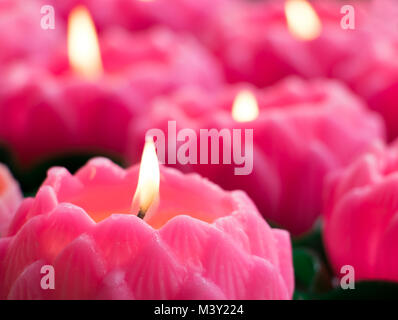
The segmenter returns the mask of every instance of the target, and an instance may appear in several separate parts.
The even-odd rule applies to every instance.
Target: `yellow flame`
[[[238,93],[235,99],[232,109],[232,116],[235,121],[242,122],[247,122],[255,120],[259,114],[259,109],[258,104],[256,98],[252,92],[248,90],[243,90]]]
[[[155,145],[152,138],[148,138],[145,143],[141,161],[138,182],[136,191],[134,196],[133,203],[133,208],[137,208],[145,214],[145,213],[156,199],[157,199],[159,192],[160,174],[158,158],[157,157]]]
[[[70,12],[68,19],[68,56],[70,65],[76,72],[88,78],[94,78],[99,76],[103,71],[103,69],[98,40],[97,34],[94,23],[88,10],[83,6],[77,6]]]
[[[293,36],[299,39],[309,41],[317,38],[321,33],[322,29],[322,25],[320,20],[316,12],[313,8],[310,3],[305,0],[287,0],[285,4],[285,12],[288,26],[289,30]]]

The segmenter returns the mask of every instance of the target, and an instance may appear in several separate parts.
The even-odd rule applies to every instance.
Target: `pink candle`
[[[374,152],[365,155],[350,165],[346,170],[342,171],[330,178],[325,194],[325,217],[324,240],[327,253],[336,275],[341,276],[341,268],[346,265],[353,266],[355,273],[355,280],[375,280],[398,281],[398,257],[396,253],[398,241],[397,206],[398,194],[397,190],[398,182],[398,148],[396,143],[390,149],[382,148],[375,149]]]
[[[0,139],[4,141],[16,155],[19,162],[27,166],[44,157],[82,150],[110,154],[123,155],[126,145],[127,127],[130,119],[145,111],[150,100],[156,95],[166,93],[178,87],[191,84],[199,85],[211,90],[218,86],[222,81],[222,74],[217,63],[192,37],[176,34],[161,27],[133,34],[129,34],[121,29],[108,30],[99,39],[100,52],[95,40],[95,31],[90,23],[80,23],[75,20],[75,36],[85,38],[76,40],[93,44],[88,53],[83,51],[84,47],[78,46],[75,51],[68,51],[72,63],[68,63],[67,48],[62,45],[58,53],[53,52],[54,57],[49,63],[50,70],[43,67],[34,67],[28,63],[13,65],[3,70],[3,75],[0,79]],[[83,15],[83,19],[89,19],[83,8],[77,8],[74,15]],[[70,41],[69,50],[74,42]]]
[[[368,39],[363,29],[364,24],[363,20],[366,14],[362,9],[363,5],[355,2],[356,30],[343,30],[339,24],[343,16],[339,11],[343,5],[340,1],[272,1],[235,1],[222,8],[214,22],[209,28],[205,40],[214,51],[223,63],[228,80],[232,82],[247,81],[261,87],[268,85],[291,74],[296,74],[307,77],[331,76],[335,67],[350,57],[356,58],[359,48],[365,47]],[[285,4],[294,3],[291,7]]]
[[[12,219],[15,212],[22,201],[22,195],[17,182],[14,179],[8,169],[4,165],[0,164],[0,237],[4,236]]]
[[[184,175],[172,168],[157,168],[155,148],[149,141],[145,148],[140,172],[137,166],[124,170],[104,158],[93,159],[73,176],[62,168],[52,168],[36,196],[25,200],[14,218],[7,237],[0,240],[0,297],[11,299],[291,299],[293,290],[293,275],[290,240],[288,232],[269,227],[246,194],[240,191],[228,192],[196,174]],[[55,290],[44,290],[40,287],[41,277],[40,271],[43,265],[54,266]],[[142,219],[137,216],[138,210],[132,210],[131,205],[139,174],[138,185],[133,205],[138,202],[140,212],[147,212]],[[159,191],[158,197],[155,193],[158,185]]]
[[[195,89],[180,90],[169,98],[165,97],[154,102],[149,116],[138,119],[131,125],[130,160],[135,163],[137,151],[141,146],[137,146],[136,141],[140,141],[149,129],[158,128],[165,134],[166,153],[170,153],[176,157],[182,145],[188,143],[186,136],[177,142],[177,134],[186,128],[191,129],[197,138],[193,143],[197,148],[198,154],[194,156],[197,164],[192,161],[183,163],[177,159],[176,164],[181,170],[198,172],[229,190],[244,189],[254,201],[262,214],[297,235],[309,230],[321,211],[322,190],[323,180],[328,173],[344,166],[366,150],[376,141],[384,139],[384,126],[377,114],[367,111],[365,106],[343,86],[338,82],[327,80],[314,80],[309,82],[292,77],[272,87],[260,90],[246,84],[226,88],[216,93],[210,93]],[[231,164],[225,164],[220,156],[219,164],[204,164],[201,160],[201,146],[200,129],[214,129],[219,131],[226,129],[232,139],[232,129],[253,129],[253,152],[251,148],[240,150],[242,154],[246,153],[246,164],[235,164],[233,154]],[[248,100],[237,103],[236,97],[244,88],[254,95],[258,105],[258,114],[254,113],[254,118],[240,118],[232,113],[234,104],[239,110],[241,116],[245,116],[253,102]],[[242,175],[236,175],[236,168],[245,166],[249,171]],[[219,143],[220,155],[227,144],[225,139],[224,143]],[[237,146],[232,140],[232,153],[241,145],[239,141]],[[170,164],[172,158],[166,155],[165,163]],[[242,144],[246,141],[245,135],[242,131]],[[212,153],[209,141],[208,151],[209,157]]]

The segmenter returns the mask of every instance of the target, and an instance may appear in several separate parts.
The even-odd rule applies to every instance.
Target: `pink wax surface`
[[[324,179],[330,172],[345,166],[359,155],[371,149],[374,143],[384,140],[384,126],[381,119],[376,113],[368,111],[362,102],[338,82],[330,80],[317,80],[307,81],[296,78],[289,78],[271,87],[259,90],[247,84],[226,87],[215,94],[192,88],[180,90],[172,96],[160,98],[154,102],[148,118],[139,118],[131,125],[130,154],[131,163],[138,161],[137,155],[142,147],[133,142],[143,141],[146,133],[149,129],[158,128],[164,132],[167,138],[173,134],[168,132],[168,121],[176,121],[177,131],[187,128],[193,129],[198,137],[197,146],[198,153],[197,164],[181,164],[177,161],[177,167],[186,172],[195,171],[207,177],[227,190],[242,189],[246,191],[266,218],[277,223],[296,235],[309,231],[321,211],[322,203],[322,188]],[[253,129],[253,171],[247,175],[234,175],[234,169],[242,165],[222,164],[222,143],[220,143],[220,164],[200,164],[200,138],[199,129]],[[232,117],[231,112],[234,99],[241,89],[249,89],[255,94],[260,108],[259,117],[254,121],[242,123],[236,122]],[[171,149],[173,153],[186,141],[179,141]],[[208,154],[211,155],[210,142]],[[169,147],[167,143],[166,153]]]
[[[398,221],[397,217],[398,181],[398,146],[395,142],[389,149],[381,147],[355,161],[347,168],[331,176],[325,189],[325,200],[324,205],[325,217],[324,240],[326,251],[336,275],[341,275],[340,270],[343,265],[350,265],[355,268],[355,280],[373,280],[398,281],[398,258],[396,251],[398,240]]]
[[[44,63],[48,58],[51,51],[56,49],[58,39],[61,35],[60,28],[49,30],[45,30],[41,28],[40,21],[41,17],[40,12],[41,7],[39,2],[35,1],[15,0],[1,0],[0,5],[0,66],[15,60],[24,60],[33,63]]]
[[[104,158],[95,158],[73,176],[64,168],[52,168],[35,198],[26,198],[13,220],[6,238],[0,239],[0,298],[17,299],[291,299],[294,285],[290,238],[287,231],[270,228],[246,194],[240,191],[228,192],[196,174],[185,175],[174,169],[161,167],[159,200],[157,208],[142,220],[130,212],[131,201],[137,184],[138,165],[125,170]],[[46,264],[55,265],[56,290],[42,290],[40,286],[40,268]]]
[[[52,57],[46,66],[23,63],[16,63],[9,66],[0,66],[0,140],[13,151],[21,165],[28,166],[46,157],[77,151],[101,152],[123,156],[126,148],[127,129],[130,122],[136,115],[145,112],[154,96],[164,94],[181,86],[190,85],[202,86],[208,90],[213,90],[222,83],[223,76],[217,63],[196,40],[187,35],[178,35],[169,30],[160,27],[132,34],[120,29],[109,30],[101,36],[100,43],[105,72],[101,77],[95,80],[87,80],[73,73],[68,64],[65,44],[61,43],[58,51],[52,53]]]
[[[7,167],[1,164],[0,165],[0,237],[4,236],[7,230],[12,219],[14,214],[22,201],[22,195],[18,184],[11,175]]]
[[[355,57],[348,59],[334,70],[333,76],[340,79],[348,84],[354,92],[365,99],[369,107],[381,114],[386,124],[389,142],[398,137],[398,130],[396,102],[398,98],[398,63],[396,58],[398,54],[398,29],[396,23],[396,18],[398,14],[398,2],[387,0],[381,0],[379,1],[373,1],[370,10],[372,14],[369,24],[372,28],[366,47],[358,51]]]
[[[71,10],[78,5],[84,5],[89,9],[93,16],[95,22],[98,26],[100,30],[111,26],[118,25],[130,30],[141,30],[157,24],[161,24],[178,31],[200,33],[203,27],[208,23],[212,16],[217,15],[219,7],[231,0],[167,0],[145,1],[117,0],[102,0],[99,6],[97,0],[66,0],[62,1],[52,0],[42,0],[47,4],[53,5],[56,9],[58,17],[65,19]]]

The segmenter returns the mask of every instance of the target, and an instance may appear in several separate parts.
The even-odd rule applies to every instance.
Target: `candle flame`
[[[287,0],[285,4],[285,13],[289,30],[292,35],[300,40],[304,40],[308,41],[316,39],[320,34],[322,29],[322,25],[320,19],[310,3],[305,0]]]
[[[83,6],[77,6],[70,12],[68,19],[68,56],[70,65],[76,72],[88,78],[93,78],[97,77],[102,73],[103,69],[99,46],[97,34],[94,23],[88,10]]]
[[[155,145],[152,138],[148,138],[145,143],[140,166],[137,188],[133,199],[133,203],[132,208],[138,208],[139,212],[139,216],[142,218],[157,198],[159,193],[160,174],[158,158],[157,157]]]
[[[232,109],[232,116],[235,121],[242,122],[247,122],[255,120],[259,114],[259,109],[258,104],[256,98],[252,92],[248,90],[243,90],[238,93],[235,99]]]

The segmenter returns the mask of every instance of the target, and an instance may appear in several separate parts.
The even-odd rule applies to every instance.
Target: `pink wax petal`
[[[134,215],[113,214],[108,218],[96,225],[91,234],[97,246],[99,252],[102,256],[107,266],[107,270],[111,270],[115,268],[125,268],[130,264],[134,263],[134,260],[139,253],[145,248],[147,243],[154,241],[155,231],[146,223],[141,219]]]
[[[125,280],[125,273],[119,270],[115,270],[107,274],[99,288],[98,293],[96,297],[97,300],[134,300],[134,297]]]
[[[292,260],[292,251],[290,237],[289,233],[287,231],[280,229],[274,229],[273,232],[275,238],[277,242],[277,248],[279,259],[279,266],[280,272],[285,283],[289,294],[289,298],[293,296],[294,286],[294,273],[293,266],[288,262]]]
[[[229,216],[227,217],[223,217],[216,220],[214,224],[217,228],[221,230],[226,234],[230,235],[231,239],[233,239],[238,246],[245,251],[250,252],[251,248],[250,247],[250,242],[248,236],[238,220],[234,217]]]
[[[247,283],[248,288],[247,295],[247,299],[261,299],[272,300],[291,299],[292,293],[287,290],[286,285],[281,275],[276,268],[264,259],[255,258],[253,261],[253,265],[249,272],[250,278]]]
[[[8,230],[8,236],[14,236],[23,225],[28,219],[28,216],[35,200],[34,198],[25,198],[16,212]]]
[[[4,272],[0,281],[6,292],[9,292],[12,284],[26,267],[40,258],[40,249],[37,240],[43,229],[43,221],[42,216],[36,216],[25,223],[19,231],[12,239],[4,259]]]
[[[45,214],[47,214],[53,210],[56,206],[58,203],[57,197],[55,192],[51,187],[47,186],[42,186],[39,190],[32,205],[28,214],[28,219],[34,216]]]
[[[203,267],[202,262],[205,248],[212,234],[218,232],[212,226],[189,216],[181,215],[176,217],[175,217],[168,222],[160,229],[159,233],[163,241],[170,247],[180,263],[192,270],[197,270],[201,272]]]
[[[95,158],[89,161],[86,166],[85,166],[76,173],[76,177],[85,185],[108,184],[112,182],[117,183],[121,181],[124,177],[125,173],[123,169],[108,159],[98,157],[100,158]]]
[[[41,286],[41,280],[43,276],[41,273],[41,268],[46,264],[43,260],[38,260],[27,267],[20,275],[14,283],[12,287],[8,296],[8,300],[45,300],[49,298],[50,291],[44,290]]]
[[[66,247],[56,260],[54,265],[55,269],[56,287],[56,299],[94,299],[101,282],[106,272],[105,263],[98,252],[94,242],[91,238],[86,235],[82,235]]]
[[[225,300],[226,297],[222,290],[218,287],[212,282],[198,274],[195,273],[188,276],[182,285],[180,292],[176,295],[175,299],[180,300]]]
[[[203,257],[204,276],[214,282],[226,295],[226,299],[243,299],[248,293],[250,289],[247,285],[251,260],[249,255],[238,249],[238,246],[232,242],[234,241],[220,233],[218,234],[213,234],[207,243],[206,251]]]
[[[275,242],[274,236],[272,230],[267,223],[263,219],[259,219],[257,211],[251,201],[242,202],[248,207],[244,208],[241,208],[239,214],[236,215],[236,219],[240,222],[246,233],[248,237],[250,245],[250,250],[251,254],[264,258],[268,260],[272,263],[278,265],[278,257],[277,253],[275,249]],[[234,192],[235,197],[239,199],[247,198],[246,194],[239,192]]]
[[[82,234],[90,231],[94,226],[94,222],[87,214],[84,210],[71,204],[64,203],[59,205],[51,212],[49,216],[43,218],[43,230],[36,241],[38,241],[40,246],[41,257],[45,257],[46,261],[50,261],[53,262],[58,255],[69,243]]]
[[[43,185],[51,186],[54,190],[56,192],[58,201],[61,202],[73,196],[83,188],[83,184],[75,176],[71,175],[67,169],[59,167],[53,167],[48,170],[46,179],[43,183]]]
[[[180,288],[186,276],[186,269],[181,265],[177,261],[168,248],[158,240],[149,242],[146,247],[136,258],[127,270],[126,276],[126,280],[132,292],[137,299],[174,299]]]

